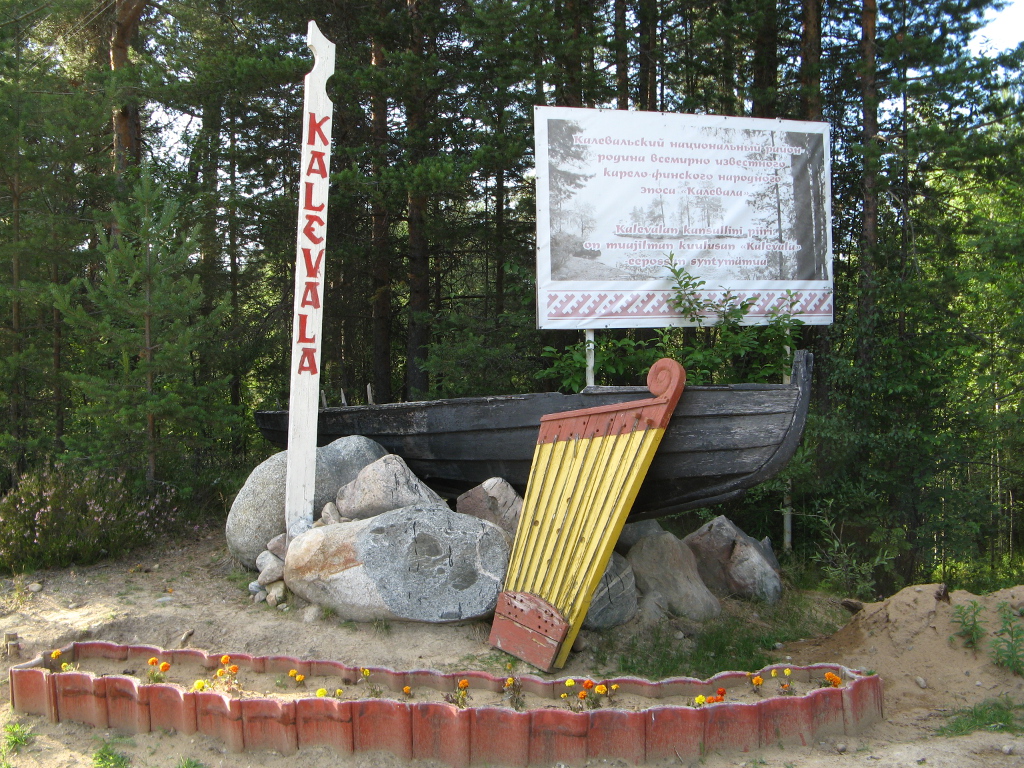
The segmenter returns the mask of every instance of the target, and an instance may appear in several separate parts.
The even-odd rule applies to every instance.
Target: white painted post
[[[295,277],[287,469],[286,478],[286,537],[288,541],[312,527],[315,481],[318,404],[325,265],[326,231],[333,104],[327,96],[326,84],[335,67],[335,45],[327,40],[312,19],[308,25],[307,44],[314,54],[314,66],[305,78]]]
[[[593,329],[585,329],[585,343],[586,369],[585,380],[586,386],[593,386],[595,382],[595,333]]]
[[[783,504],[784,511],[783,516],[784,529],[783,534],[783,550],[787,552],[792,551],[792,479],[786,480],[786,487]],[[791,384],[792,380],[791,373],[787,372],[783,374],[783,384]],[[787,361],[791,358],[791,349],[787,346],[784,347]]]

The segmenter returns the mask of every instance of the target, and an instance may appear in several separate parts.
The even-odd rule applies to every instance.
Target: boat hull
[[[809,402],[812,355],[801,350],[795,354],[791,384],[686,387],[629,517],[633,520],[661,516],[736,499],[748,489],[774,476],[792,458],[802,436]],[[492,477],[503,477],[522,493],[528,478],[542,415],[640,399],[651,396],[645,387],[592,387],[578,394],[543,393],[320,409],[317,444],[324,445],[342,436],[363,435],[404,459],[414,473],[445,496],[453,496]],[[287,411],[261,411],[256,414],[257,425],[271,444],[287,447]]]

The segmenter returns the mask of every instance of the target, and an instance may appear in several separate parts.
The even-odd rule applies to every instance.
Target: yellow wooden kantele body
[[[543,417],[505,585],[505,593],[528,593],[541,598],[558,611],[569,627],[552,667],[563,666],[588,610],[594,592],[606,568],[619,535],[656,452],[685,383],[685,372],[678,363],[665,359],[654,364],[647,382],[655,398]]]

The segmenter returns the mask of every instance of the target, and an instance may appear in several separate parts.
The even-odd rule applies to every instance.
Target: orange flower
[[[469,688],[469,683],[468,679],[463,679],[458,682],[458,688],[461,690],[465,690]]]
[[[228,669],[228,670],[232,675],[236,675],[239,671],[239,667],[236,665],[231,665]]]
[[[761,686],[764,682],[762,676],[754,676],[751,681],[754,686],[757,687]]]
[[[222,677],[226,674],[224,669],[219,669],[215,672],[216,677]]]
[[[587,695],[587,691],[583,690],[578,693],[578,699],[582,701],[586,699],[588,694]]]
[[[595,692],[599,695],[605,695],[609,692],[606,686],[602,684],[598,684],[595,688]]]
[[[305,680],[305,676],[302,674],[296,674],[295,679],[297,683],[301,683]]]
[[[165,673],[171,668],[171,664],[165,661],[159,665],[159,672]]]
[[[726,694],[726,689],[725,689],[721,687],[717,689],[717,695],[720,697],[724,698]]]
[[[294,678],[296,677],[298,673],[296,669],[292,669],[288,672],[288,676]]]
[[[402,690],[404,694],[408,696],[409,695],[411,694],[411,687],[407,685],[405,686],[404,686]]]
[[[230,656],[225,654],[220,658],[221,664],[227,665],[230,664],[231,660]]]
[[[841,678],[837,675],[831,672],[826,672],[824,676],[826,681],[833,687],[838,687],[842,683]]]
[[[148,664],[151,666],[156,666],[160,663],[157,657],[152,657],[148,660]]]
[[[594,681],[589,679],[585,679],[582,685],[584,689],[588,690],[592,689],[595,685]]]

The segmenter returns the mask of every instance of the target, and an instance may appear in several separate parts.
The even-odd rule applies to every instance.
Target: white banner
[[[626,111],[536,107],[538,327],[545,328],[628,328],[694,325],[671,308],[671,276],[666,267],[670,256],[694,278],[705,281],[701,298],[717,300],[727,291],[739,298],[755,298],[747,324],[766,323],[772,311],[788,304],[787,291],[796,299],[794,314],[810,325],[833,322],[829,126],[823,123]]]

